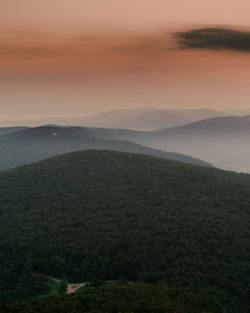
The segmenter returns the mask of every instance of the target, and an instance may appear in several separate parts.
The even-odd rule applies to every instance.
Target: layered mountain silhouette
[[[150,148],[124,140],[112,140],[112,136],[110,134],[109,138],[103,139],[101,135],[89,129],[77,127],[41,126],[43,127],[29,128],[23,130],[0,136],[0,170],[6,169],[40,160],[56,155],[68,152],[89,149],[115,150],[120,151],[140,153],[190,163],[203,166],[212,166],[209,164],[202,161],[182,154],[166,152]]]
[[[250,116],[237,117],[229,116],[200,121],[181,127],[169,129],[159,132],[154,133],[150,140],[142,140],[141,143],[147,144],[153,147],[161,147],[164,151],[167,147],[172,151],[189,154],[194,157],[201,158],[223,169],[250,172],[250,120]]]
[[[166,150],[190,155],[197,158],[207,161],[222,169],[249,172],[250,170],[250,140],[250,116],[226,116],[209,119],[199,121],[182,126],[156,131],[137,131],[117,129],[92,129],[98,134],[104,138],[111,138],[118,140],[128,140],[148,146],[166,151]]]
[[[226,113],[208,109],[192,109],[162,110],[151,108],[145,108],[147,109],[128,110],[112,111],[100,113],[94,116],[87,118],[79,120],[77,122],[84,126],[94,127],[123,128],[143,130],[151,130],[156,129],[173,127],[182,125],[203,119],[217,117],[226,115]]]
[[[13,132],[0,136],[0,169],[5,169],[43,159],[47,157],[66,152],[89,149],[104,149],[142,153],[206,166],[210,164],[223,169],[244,172],[250,172],[250,146],[249,142],[250,134],[250,116],[224,116],[214,118],[206,119],[191,123],[181,126],[152,131],[143,131],[118,128],[72,127],[61,127],[54,125],[49,125],[41,127],[29,128],[20,131],[18,128],[0,129],[0,132]]]

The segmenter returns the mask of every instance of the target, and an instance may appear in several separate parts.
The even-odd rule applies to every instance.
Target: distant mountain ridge
[[[247,135],[250,131],[250,114],[245,116],[231,116],[219,117],[207,119],[202,120],[178,127],[169,129],[165,129],[165,133],[183,133],[201,136],[212,136],[215,134],[220,136],[231,135],[236,135],[238,134],[243,135]],[[158,133],[163,133],[163,130]]]
[[[173,127],[182,125],[204,119],[223,116],[227,114],[225,113],[214,110],[208,109],[178,109],[158,110],[149,109],[148,112],[142,112],[139,114],[140,111],[136,111],[136,114],[128,114],[127,110],[121,111],[113,111],[101,113],[92,117],[86,118],[81,120],[81,123],[83,126],[94,127],[123,128],[143,130],[149,130],[156,129]]]
[[[152,137],[148,136],[146,140],[138,140],[141,144],[145,144],[152,147],[160,148],[164,151],[166,146],[172,151],[191,155],[194,157],[200,158],[212,163],[216,166],[223,169],[250,173],[250,146],[249,142],[250,134],[250,115],[239,117],[231,116],[208,119],[200,121],[180,127],[168,129],[152,134]]]
[[[16,126],[14,127],[0,127],[0,136],[5,134],[9,134],[24,130],[29,128],[30,127],[22,126]]]
[[[189,155],[209,162],[222,169],[246,172],[250,172],[250,146],[249,142],[250,134],[250,115],[245,116],[225,116],[202,120],[181,126],[155,131],[137,131],[118,129],[107,129],[103,130],[98,128],[93,130],[106,138],[110,136],[117,140],[128,140],[137,143],[166,151],[168,150]]]
[[[158,156],[165,157],[161,151],[183,154],[204,161],[222,169],[243,172],[250,172],[250,147],[249,143],[250,133],[250,115],[245,116],[225,116],[206,119],[201,120],[180,126],[151,131],[147,131],[118,128],[88,127],[64,127],[53,125],[46,127],[50,127],[47,136],[45,128],[33,128],[27,129],[22,132],[14,132],[11,128],[12,135],[9,137],[0,136],[0,151],[3,155],[0,159],[0,163],[10,164],[14,158],[16,158],[15,165],[25,164],[18,160],[18,153],[22,152],[21,142],[26,144],[29,140],[33,140],[41,132],[46,137],[38,139],[43,141],[43,147],[36,147],[39,141],[31,143],[44,157],[44,153],[40,150],[47,151],[46,156],[50,156],[60,153],[92,148],[101,149],[111,149],[132,152],[134,151],[139,152],[145,148],[132,146],[132,144],[142,145],[153,149],[157,149]],[[200,161],[188,159],[183,159],[184,162],[196,162],[200,165]],[[34,152],[32,151],[27,153],[34,156]],[[46,149],[46,144],[50,145],[49,149]],[[1,168],[9,168],[8,164]],[[56,135],[60,129],[60,135]],[[17,145],[16,151],[13,145]],[[34,158],[34,162],[40,159]]]
[[[37,161],[56,155],[68,152],[91,149],[106,150],[110,150],[139,153],[175,160],[194,164],[202,166],[212,166],[206,162],[181,154],[162,151],[158,149],[151,148],[125,140],[113,140],[111,135],[109,138],[104,138],[99,134],[90,129],[79,127],[40,126],[42,127],[29,128],[9,134],[0,136],[0,170],[2,170]]]
[[[110,124],[115,123],[115,124],[120,121],[126,119],[131,119],[141,115],[156,111],[157,109],[153,107],[150,107],[146,108],[142,108],[118,110],[113,110],[101,112],[96,114],[92,116],[87,117],[81,121],[83,122],[81,123],[85,123],[98,126],[101,127],[105,125],[106,127]]]

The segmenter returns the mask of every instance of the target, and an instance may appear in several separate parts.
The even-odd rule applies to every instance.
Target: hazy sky
[[[125,0],[1,0],[0,5],[0,111],[2,124],[17,119],[24,119],[40,116],[69,115],[73,116],[86,115],[108,109],[130,108],[149,106],[164,108],[250,108],[250,24],[249,20],[250,0]]]

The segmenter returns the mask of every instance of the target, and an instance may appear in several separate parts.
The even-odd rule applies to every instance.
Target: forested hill
[[[85,281],[95,277],[106,280],[114,280],[122,276],[131,281],[162,282],[170,287],[184,288],[198,294],[206,294],[214,300],[219,309],[214,312],[248,312],[249,307],[250,241],[250,176],[176,162],[142,155],[108,151],[85,151],[61,155],[44,161],[10,170],[0,173],[0,259],[1,269],[0,293],[2,297],[11,289],[22,275],[23,265],[28,263],[36,272],[45,273],[60,277],[65,276],[75,281]]]
[[[103,149],[128,152],[132,152],[155,156],[203,166],[211,167],[210,164],[195,158],[183,154],[167,152],[151,148],[138,144],[129,141],[105,139],[99,138],[102,134],[80,127],[69,127],[47,126],[40,127],[30,128],[14,132],[12,129],[13,133],[0,136],[0,170],[3,170],[30,163],[45,159],[49,157],[64,153],[75,151],[90,149]]]

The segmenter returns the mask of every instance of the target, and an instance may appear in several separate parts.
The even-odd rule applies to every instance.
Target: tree
[[[32,280],[33,267],[31,262],[30,257],[28,257],[24,265],[23,271],[22,275],[23,273],[23,280],[27,282],[31,282]]]
[[[59,286],[58,287],[58,293],[61,294],[65,294],[67,291],[67,283],[66,279],[62,279],[60,282]]]
[[[119,282],[123,284],[127,284],[128,282],[127,278],[126,278],[122,276],[121,275],[118,279]]]

